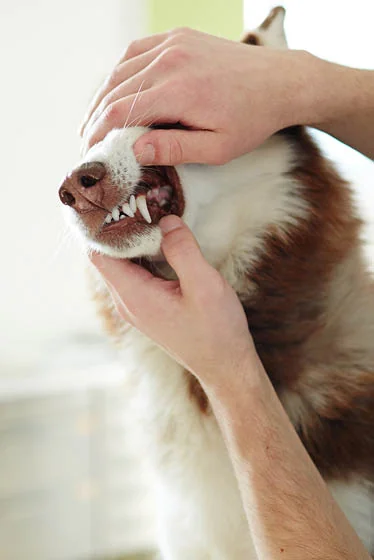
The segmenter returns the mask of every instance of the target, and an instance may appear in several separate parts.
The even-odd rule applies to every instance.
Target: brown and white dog
[[[170,213],[181,215],[194,233],[207,260],[222,273],[236,291],[244,307],[255,344],[269,376],[303,444],[367,549],[374,554],[374,289],[361,251],[360,226],[349,187],[322,155],[304,128],[298,127],[279,132],[254,151],[220,167],[201,165],[141,168],[134,157],[132,146],[145,129],[137,127],[113,131],[87,153],[80,165],[65,179],[59,193],[85,246],[119,258],[141,258],[152,263],[159,273],[168,278],[171,273],[160,252],[161,233],[157,224],[161,217]],[[102,281],[97,277],[96,298],[108,328],[123,347],[124,366],[132,378],[144,429],[144,445],[154,468],[158,502],[160,549],[164,560],[246,560],[256,558],[230,460],[216,422],[203,391],[194,378],[136,329],[126,327],[120,320]],[[260,27],[245,36],[246,43],[287,48],[283,28],[284,10],[276,7]]]

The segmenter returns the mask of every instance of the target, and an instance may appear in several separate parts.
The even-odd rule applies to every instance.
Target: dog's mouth
[[[165,167],[156,166],[144,168],[141,179],[128,199],[123,201],[112,209],[105,218],[101,233],[104,235],[107,233],[117,231],[126,232],[139,231],[139,228],[149,227],[158,224],[161,218],[169,214],[174,214],[179,216],[183,215],[185,205],[183,192],[178,175],[174,167]]]

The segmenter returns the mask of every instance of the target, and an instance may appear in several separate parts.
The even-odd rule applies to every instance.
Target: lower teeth
[[[165,212],[169,212],[171,208],[172,202],[170,198],[172,197],[172,188],[169,184],[164,186],[150,190],[140,198],[141,204],[138,206],[137,202],[133,194],[130,196],[129,202],[124,204],[129,205],[129,210],[134,213],[138,210],[147,223],[152,223],[152,217],[149,213],[148,204],[157,206]],[[125,214],[122,209],[118,208],[119,212],[118,218],[116,220],[112,215],[108,215],[105,221],[108,225],[110,223],[112,224],[120,220],[127,218],[133,218],[133,216]]]

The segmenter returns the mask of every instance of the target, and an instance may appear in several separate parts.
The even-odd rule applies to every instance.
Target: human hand
[[[253,149],[276,131],[293,124],[300,124],[307,118],[303,113],[306,107],[310,108],[313,91],[308,70],[318,60],[307,53],[251,46],[188,29],[178,29],[171,32],[155,35],[132,43],[96,96],[90,107],[83,128],[85,150],[102,139],[112,128],[159,123],[170,124],[180,123],[189,130],[153,130],[142,136],[135,144],[134,151],[143,164],[175,165],[184,162],[195,162],[221,164]]]
[[[212,388],[225,385],[225,381],[248,370],[248,363],[257,365],[258,361],[243,309],[234,291],[218,272],[206,262],[191,232],[179,217],[167,216],[160,221],[160,226],[163,232],[162,250],[167,260],[178,276],[178,281],[168,281],[155,277],[145,269],[127,260],[119,260],[93,253],[91,259],[104,278],[116,304],[118,311],[123,318],[153,340],[187,369],[196,375],[205,387]]]

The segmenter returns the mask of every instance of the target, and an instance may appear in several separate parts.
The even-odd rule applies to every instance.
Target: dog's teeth
[[[138,208],[141,214],[148,223],[151,223],[152,221],[147,205],[146,201],[146,197],[143,195],[141,195],[137,197],[136,202]]]
[[[135,213],[137,209],[136,200],[134,195],[131,195],[130,197],[129,204],[130,208],[133,213]]]
[[[105,223],[110,223],[112,220],[112,215],[110,214],[109,213],[105,219]]]
[[[122,214],[122,216],[121,214],[119,219],[121,220],[125,219],[125,215]]]
[[[122,205],[122,209],[123,213],[132,218],[133,216],[134,218],[134,213],[130,207],[129,204],[126,203]]]
[[[115,221],[119,221],[119,217],[120,213],[118,207],[116,207],[112,212],[112,216],[114,220]]]

